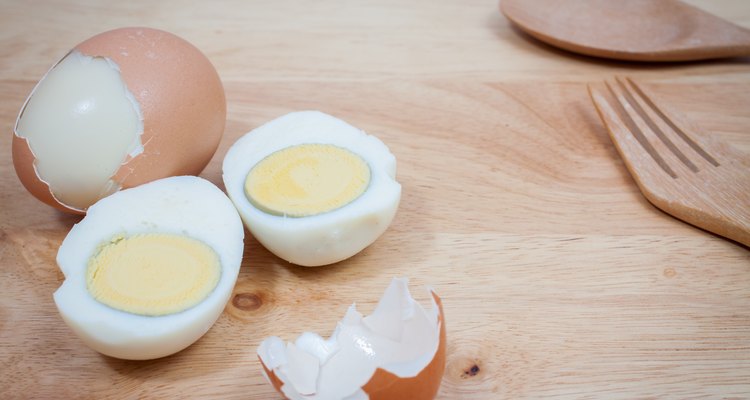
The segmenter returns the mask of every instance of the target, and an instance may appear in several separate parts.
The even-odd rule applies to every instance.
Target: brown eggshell
[[[376,369],[371,379],[362,388],[368,395],[370,400],[390,400],[395,399],[428,400],[432,399],[437,395],[445,369],[446,361],[446,332],[441,299],[432,291],[433,298],[438,306],[439,311],[438,320],[440,324],[440,332],[438,348],[435,355],[429,364],[417,375],[411,378],[401,378],[380,368]]]
[[[118,65],[122,79],[140,106],[143,117],[144,130],[140,140],[143,146],[143,153],[125,161],[112,178],[124,189],[169,176],[199,174],[208,163],[216,150],[224,130],[226,115],[226,102],[223,87],[216,71],[208,59],[195,47],[186,41],[170,33],[150,28],[122,28],[99,34],[79,44],[73,50],[89,56],[109,58]],[[39,181],[33,166],[33,157],[25,139],[14,135],[13,153],[16,170],[25,187],[40,200],[66,211],[75,211],[59,205],[50,193],[46,183]]]
[[[258,358],[269,380],[276,391],[283,394],[281,387],[283,386],[283,382],[277,377],[273,370],[268,369],[259,356]]]
[[[59,210],[79,214],[84,214],[80,211],[69,208],[59,203],[53,196],[46,183],[39,179],[34,166],[34,156],[28,144],[27,140],[16,135],[13,135],[12,148],[12,152],[14,167],[19,178],[26,189],[38,199],[47,204]]]
[[[435,292],[431,292],[433,298],[438,306],[438,321],[440,325],[439,344],[435,355],[428,365],[418,374],[411,378],[402,378],[378,367],[370,380],[362,387],[363,391],[368,394],[369,400],[391,400],[398,399],[421,400],[432,400],[437,394],[444,374],[446,363],[446,332],[442,302],[440,298]],[[283,383],[276,375],[273,370],[268,369],[259,357],[262,366],[272,386],[283,395],[282,389]]]

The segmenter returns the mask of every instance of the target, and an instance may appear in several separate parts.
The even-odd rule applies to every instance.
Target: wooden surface
[[[306,329],[328,335],[353,301],[369,313],[392,276],[410,276],[414,295],[426,302],[425,284],[432,285],[443,298],[448,331],[447,367],[439,399],[568,398],[741,398],[750,396],[750,250],[674,219],[646,202],[627,172],[587,96],[586,84],[619,75],[635,76],[704,129],[750,153],[750,59],[667,65],[616,63],[574,55],[543,45],[509,26],[494,0],[426,0],[155,2],[133,1],[109,4],[93,1],[0,3],[0,131],[0,247],[0,398],[278,398],[263,378],[254,350],[264,337],[275,334],[289,341]],[[63,279],[54,262],[57,248],[77,218],[62,214],[31,198],[14,175],[9,148],[13,123],[24,98],[49,66],[74,45],[99,31],[126,25],[145,25],[172,31],[200,47],[218,68],[228,95],[228,125],[220,149],[202,176],[221,186],[221,159],[238,136],[268,120],[294,110],[319,108],[380,137],[396,155],[404,197],[394,223],[380,240],[350,260],[328,267],[309,269],[284,264],[248,237],[235,296],[209,334],[183,352],[154,362],[129,362],[104,357],[85,347],[62,322],[51,298]],[[749,28],[750,8],[746,0],[695,0],[690,3]]]

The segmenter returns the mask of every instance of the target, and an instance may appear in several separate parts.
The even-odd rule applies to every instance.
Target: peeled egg
[[[207,164],[215,152],[224,130],[226,113],[225,95],[219,76],[209,60],[194,46],[173,34],[151,28],[122,28],[99,34],[77,45],[48,71],[29,95],[20,112],[15,126],[12,148],[15,169],[23,185],[38,199],[61,210],[74,213],[84,213],[89,206],[101,198],[120,190],[169,176],[198,174]]]
[[[211,327],[223,310],[230,296],[238,275],[244,247],[243,242],[244,231],[241,220],[229,199],[216,186],[201,178],[190,176],[181,176],[161,179],[133,188],[120,191],[95,203],[81,222],[75,225],[64,240],[57,255],[57,262],[66,279],[53,296],[63,321],[90,347],[109,356],[126,359],[151,359],[166,356],[181,350],[196,341]]]
[[[383,142],[335,117],[316,111],[303,111],[288,114],[258,127],[242,137],[229,149],[223,164],[223,177],[227,191],[250,232],[268,249],[281,258],[301,266],[319,266],[333,263],[349,258],[375,241],[389,226],[397,210],[402,188],[395,179],[396,159]]]
[[[412,298],[408,290],[407,279],[393,279],[372,315],[363,317],[352,304],[329,339],[324,339],[315,333],[307,332],[298,337],[294,343],[285,343],[278,337],[267,338],[260,345],[257,352],[266,377],[273,386],[289,400],[334,400],[395,399],[426,400],[436,397],[445,368],[446,335],[441,301],[434,291],[430,291],[434,306],[428,312]]]

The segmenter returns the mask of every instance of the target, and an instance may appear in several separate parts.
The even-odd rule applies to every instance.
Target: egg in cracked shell
[[[394,399],[429,400],[436,396],[445,370],[446,334],[441,299],[430,289],[433,306],[428,312],[410,296],[406,279],[393,279],[373,313],[363,318],[353,304],[328,340],[306,331],[293,342],[285,343],[278,337],[266,338],[257,350],[265,376],[274,387],[289,400],[387,400]]]
[[[28,191],[42,201],[63,211],[82,214],[94,202],[114,192],[168,176],[197,175],[207,164],[215,152],[224,130],[226,114],[226,101],[220,78],[211,63],[196,47],[171,33],[149,28],[122,28],[99,34],[79,44],[51,68],[31,92],[20,112],[15,126],[12,149],[14,165],[19,178]]]
[[[120,191],[95,203],[82,221],[74,226],[61,245],[56,260],[66,279],[53,296],[63,321],[90,347],[109,356],[126,359],[151,359],[166,356],[181,350],[198,340],[214,323],[225,307],[237,278],[242,258],[244,230],[240,219],[230,200],[216,186],[201,178],[188,176],[161,179],[133,188]]]
[[[302,111],[288,114],[267,123],[243,136],[229,150],[223,162],[223,177],[226,189],[249,230],[259,242],[276,255],[292,263],[304,266],[317,266],[331,264],[351,257],[375,241],[392,222],[400,201],[401,185],[395,180],[396,159],[383,142],[337,118],[317,111]]]

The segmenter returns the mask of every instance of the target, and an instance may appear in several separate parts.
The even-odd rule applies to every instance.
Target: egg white
[[[349,258],[375,241],[386,229],[394,218],[400,200],[401,186],[395,179],[396,171],[396,159],[383,142],[341,120],[318,111],[302,111],[288,114],[271,121],[249,132],[232,145],[223,161],[223,177],[228,195],[234,203],[248,229],[259,242],[276,255],[292,263],[304,266],[319,266],[333,263]],[[370,166],[371,178],[366,191],[353,201],[335,210],[307,217],[288,217],[269,214],[255,207],[246,197],[244,187],[247,175],[253,166],[274,152],[299,144],[330,144],[349,150],[361,157]]]
[[[231,202],[216,186],[201,178],[190,176],[166,178],[118,192],[95,203],[82,221],[74,226],[61,245],[57,257],[57,262],[66,279],[54,295],[54,300],[64,321],[89,347],[106,355],[126,359],[151,359],[170,355],[185,348],[200,338],[214,323],[225,307],[237,278],[242,258],[244,232],[241,220]],[[220,279],[214,290],[200,303],[182,312],[156,317],[138,315],[114,309],[95,300],[86,289],[87,262],[100,245],[116,236],[128,236],[145,233],[167,233],[187,236],[201,241],[212,248],[219,256],[221,267]]]

